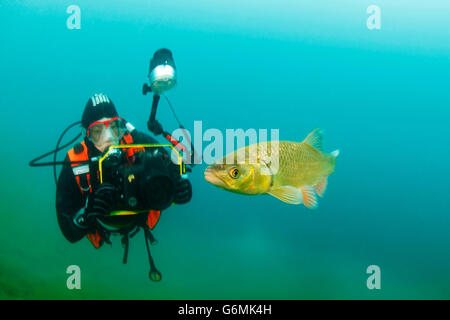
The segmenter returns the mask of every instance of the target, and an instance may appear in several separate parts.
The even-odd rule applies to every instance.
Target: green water
[[[382,30],[368,30],[366,9],[372,2],[347,0],[338,4],[331,1],[249,1],[146,2],[142,1],[76,1],[82,12],[81,30],[66,29],[68,1],[1,1],[0,5],[0,75],[4,146],[0,160],[2,171],[0,214],[0,299],[450,299],[450,227],[448,185],[450,80],[449,1],[377,1],[382,11]],[[178,70],[178,86],[168,93],[181,121],[192,133],[194,121],[201,120],[205,129],[252,128],[278,128],[282,140],[301,141],[315,126],[325,128],[325,151],[341,150],[335,172],[329,179],[328,189],[317,210],[311,211],[302,206],[290,206],[270,196],[246,197],[219,190],[203,180],[204,163],[196,167],[190,176],[195,193],[190,204],[168,208],[162,215],[154,233],[159,242],[151,251],[164,279],[157,284],[148,279],[149,267],[142,232],[132,239],[127,265],[123,265],[120,238],[113,238],[113,245],[96,250],[86,238],[72,245],[63,236],[56,221],[55,190],[51,168],[29,168],[28,161],[54,147],[63,128],[80,119],[86,101],[94,92],[108,93],[122,116],[145,132],[151,98],[141,95],[152,53],[163,46],[172,49]],[[77,264],[81,270],[81,290],[68,290],[66,268]],[[381,290],[368,290],[366,268],[377,264],[381,270]],[[169,132],[177,126],[166,104],[161,103],[157,116]]]

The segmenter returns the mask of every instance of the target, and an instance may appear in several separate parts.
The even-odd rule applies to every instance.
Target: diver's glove
[[[186,179],[180,178],[177,183],[175,187],[174,203],[179,204],[183,204],[189,202],[192,197],[192,187],[190,181]]]
[[[88,227],[92,227],[97,225],[97,218],[102,217],[109,214],[112,210],[115,202],[114,197],[115,189],[114,185],[107,183],[103,183],[98,186],[94,193],[90,194],[88,198],[88,202],[86,208],[82,217],[82,224]]]

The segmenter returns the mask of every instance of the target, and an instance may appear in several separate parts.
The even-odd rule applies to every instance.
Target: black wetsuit
[[[74,175],[70,163],[65,163],[59,177],[56,192],[56,203],[57,219],[61,230],[66,239],[72,242],[80,241],[86,234],[89,229],[83,229],[77,226],[74,222],[74,217],[79,211],[85,207],[86,197],[81,192]],[[134,143],[157,143],[157,141],[148,135],[135,130],[131,132]],[[87,139],[84,140],[88,149],[88,154],[89,158],[101,155],[101,152]],[[94,191],[99,182],[97,180],[95,175],[91,173],[91,184]],[[96,163],[92,163],[90,168],[90,172],[97,172],[98,166]],[[68,157],[66,155],[66,161],[69,161]]]

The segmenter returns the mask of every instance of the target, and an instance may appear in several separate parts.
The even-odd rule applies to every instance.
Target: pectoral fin
[[[306,207],[310,209],[316,209],[318,205],[318,201],[317,198],[316,193],[313,187],[308,185],[306,185],[300,188],[301,191],[303,199],[303,202]]]
[[[302,193],[296,188],[292,186],[281,186],[272,189],[267,193],[275,197],[284,202],[291,204],[301,204],[303,199],[302,198]]]

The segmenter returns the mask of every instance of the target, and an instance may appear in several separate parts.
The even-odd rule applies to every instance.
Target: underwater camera
[[[150,65],[148,77],[150,85],[145,84],[143,90],[144,95],[149,92],[152,92],[158,95],[170,89],[175,86],[176,82],[176,69],[174,60],[171,51],[163,48],[156,51],[150,61]]]
[[[143,150],[144,145],[140,145],[140,152],[134,152],[134,161],[132,165],[128,163],[126,150],[131,149],[124,149],[124,145],[118,146],[111,146],[106,154],[99,161],[100,183],[110,183],[116,186],[114,197],[115,203],[112,216],[119,215],[131,215],[149,211],[150,210],[163,210],[169,207],[173,203],[176,183],[181,178],[182,168],[181,161],[179,166],[173,164],[168,155],[157,148],[152,148],[152,151]],[[136,148],[136,145],[130,145],[129,148]]]

